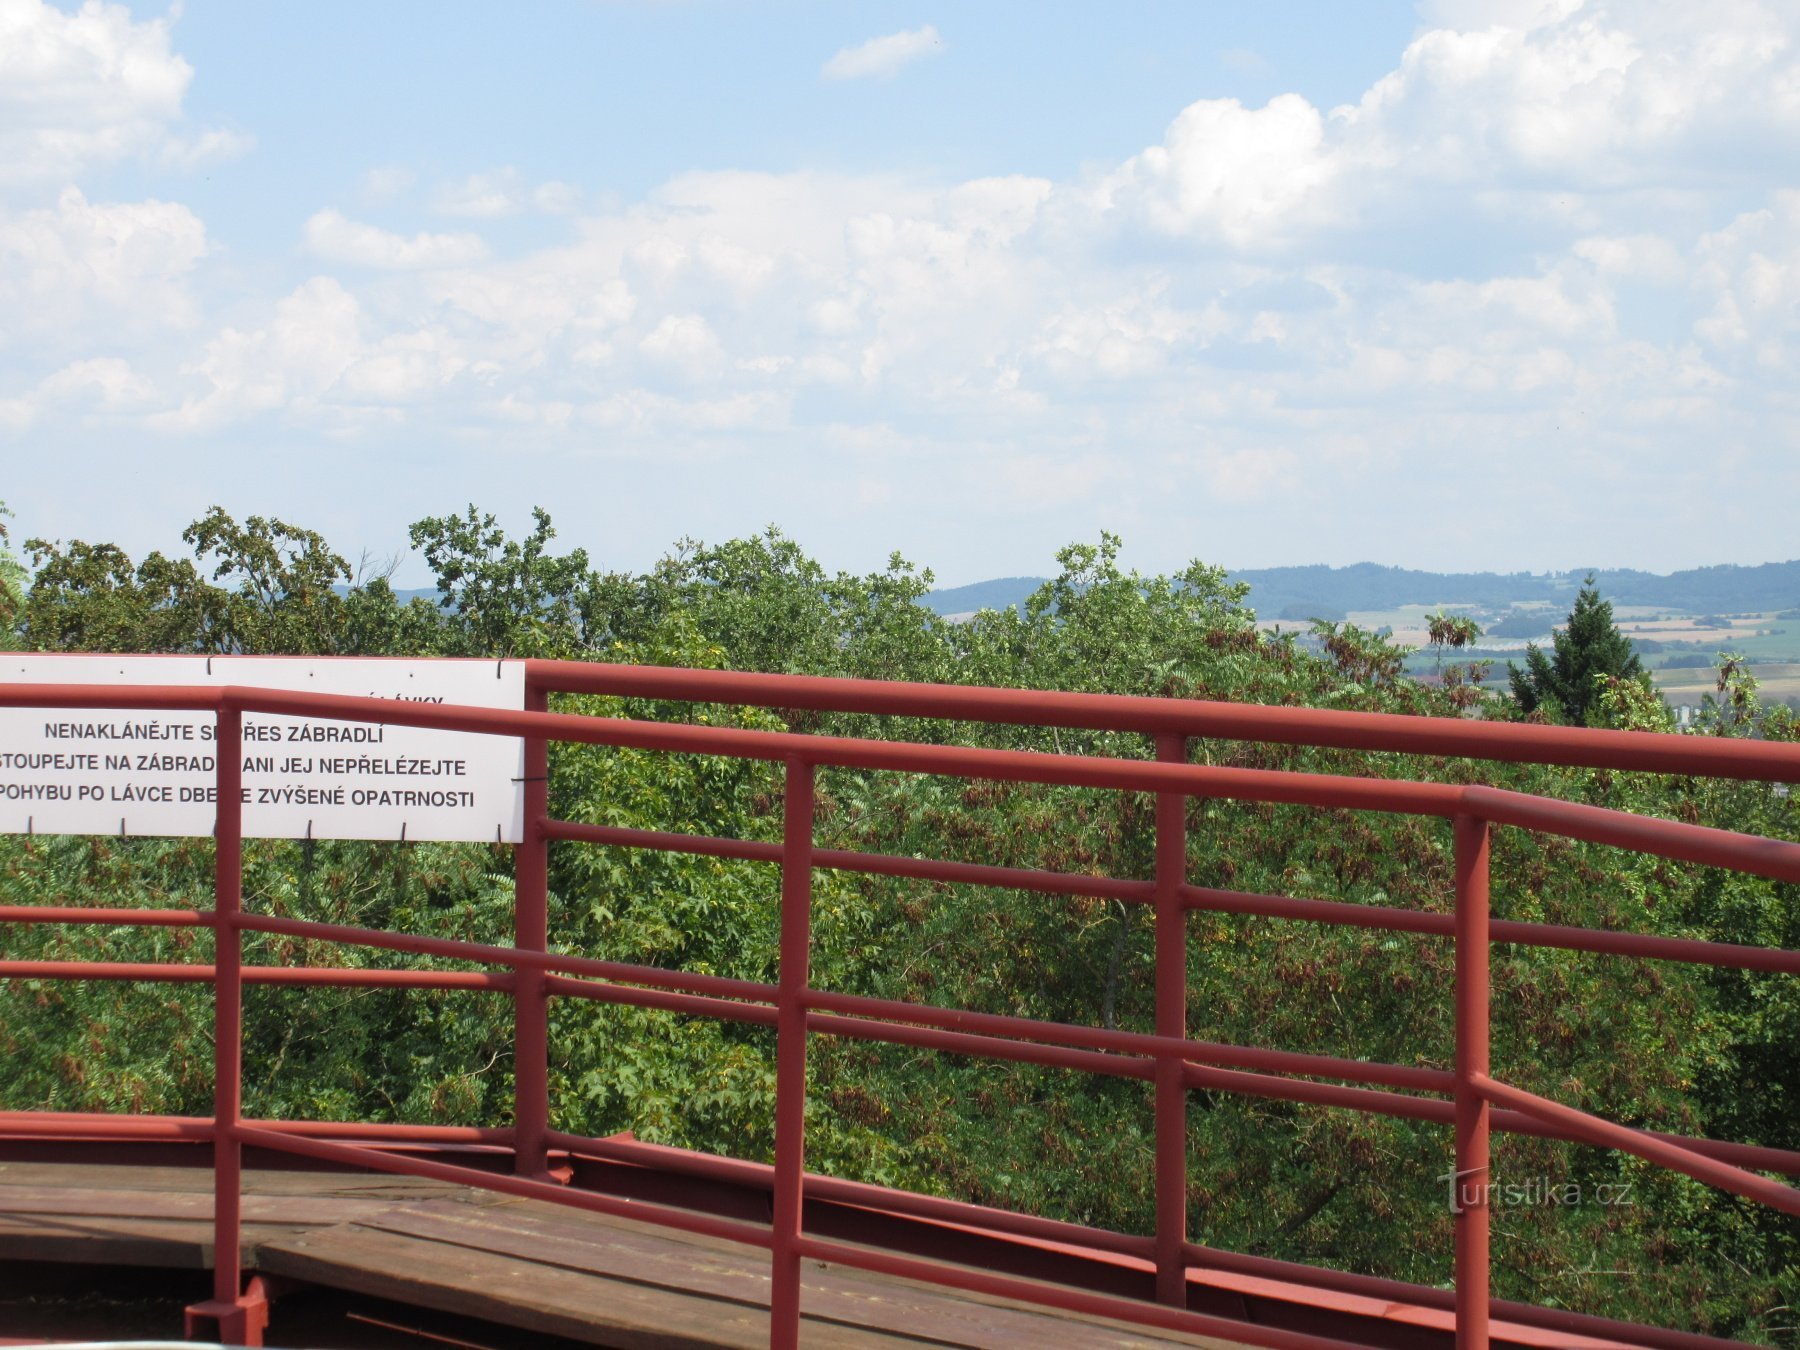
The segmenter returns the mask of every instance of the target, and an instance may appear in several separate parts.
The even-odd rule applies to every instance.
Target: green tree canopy
[[[5,518],[11,514],[4,502],[0,502],[0,650],[7,650],[16,645],[15,631],[23,601],[24,586],[29,574],[23,565],[11,551]]]
[[[1597,686],[1602,679],[1636,679],[1644,672],[1630,640],[1615,625],[1611,603],[1600,598],[1591,572],[1586,578],[1564,628],[1553,634],[1553,652],[1548,657],[1535,643],[1527,646],[1525,668],[1509,662],[1508,668],[1512,692],[1522,712],[1528,714],[1541,710],[1570,724],[1583,725],[1599,712]]]

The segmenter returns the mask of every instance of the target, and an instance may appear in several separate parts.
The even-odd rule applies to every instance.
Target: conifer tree
[[[1572,725],[1585,725],[1597,707],[1596,680],[1602,677],[1637,678],[1643,670],[1630,640],[1615,626],[1611,603],[1600,598],[1591,572],[1586,577],[1564,629],[1553,633],[1553,652],[1549,657],[1535,644],[1527,645],[1525,669],[1509,662],[1508,668],[1513,696],[1526,715],[1541,708],[1548,714]]]

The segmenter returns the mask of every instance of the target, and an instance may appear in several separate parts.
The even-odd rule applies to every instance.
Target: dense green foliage
[[[382,579],[362,581],[310,531],[212,512],[187,532],[193,561],[33,540],[34,576],[13,630],[17,642],[44,649],[536,655],[1462,716],[1520,716],[1453,663],[1429,684],[1402,676],[1403,651],[1347,623],[1321,623],[1308,643],[1257,629],[1242,587],[1212,566],[1149,578],[1122,569],[1114,537],[1062,550],[1058,574],[1020,605],[953,624],[920,605],[932,579],[897,556],[872,576],[831,575],[781,534],[677,549],[643,576],[601,573],[580,550],[558,554],[547,515],[519,540],[473,510],[417,524],[412,536],[439,580],[441,603],[401,603]],[[1511,1082],[1626,1122],[1800,1149],[1800,1008],[1790,980],[1503,945],[1495,948],[1495,1069]],[[810,1164],[823,1170],[1141,1232],[1151,1221],[1151,1120],[1145,1085],[822,1037],[815,1038]],[[1800,1300],[1800,1225],[1617,1154],[1501,1135],[1495,1179],[1581,1185],[1585,1204],[1509,1206],[1495,1214],[1500,1295],[1768,1341],[1792,1340],[1790,1307]],[[1150,916],[1115,903],[819,872],[814,980],[830,988],[1092,1025],[1151,1028]],[[1448,1129],[1224,1094],[1194,1093],[1190,1127],[1192,1225],[1200,1241],[1438,1284],[1449,1279]],[[1450,946],[1441,940],[1199,912],[1191,919],[1191,1033],[1208,1039],[1439,1066],[1452,1059]],[[247,1109],[261,1114],[504,1122],[510,1099],[509,1017],[487,994],[252,991]],[[773,1040],[758,1030],[562,999],[552,1005],[556,1124],[765,1157],[772,1137]],[[819,844],[1137,878],[1151,874],[1151,801],[1134,795],[832,770],[820,774]],[[0,991],[0,1047],[14,1065],[0,1092],[6,1106],[204,1112],[209,1102],[209,998],[194,986],[15,982]],[[766,981],[775,975],[775,875],[766,865],[561,844],[552,850],[553,941],[566,950]],[[1199,799],[1189,805],[1189,875],[1208,885],[1446,912],[1454,885],[1448,826],[1435,821]],[[1494,837],[1494,908],[1507,917],[1785,946],[1800,945],[1794,889],[1506,829]],[[246,900],[252,909],[503,942],[511,935],[510,857],[501,848],[262,841],[246,850]],[[1792,798],[1750,785],[1200,740],[1191,754],[1211,764],[1484,783],[1793,839],[1800,831]],[[772,841],[781,833],[778,770],[744,761],[558,746],[551,761],[551,811],[564,818]],[[0,840],[0,893],[10,902],[209,904],[207,841]],[[581,712],[1147,758],[1143,737],[581,698],[560,705]],[[13,927],[6,944],[18,956],[206,957],[204,933]],[[1786,711],[1761,709],[1747,669],[1728,663],[1697,734],[1797,737]],[[1623,669],[1597,673],[1579,715],[1594,725],[1670,729],[1662,702]],[[264,939],[250,959],[402,965],[402,957]],[[1600,1205],[1595,1187],[1628,1185],[1631,1204]],[[1438,659],[1473,636],[1447,620]]]

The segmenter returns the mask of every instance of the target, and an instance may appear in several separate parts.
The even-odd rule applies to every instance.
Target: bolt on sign
[[[243,833],[248,837],[295,838],[520,841],[523,827],[523,742],[516,738],[360,722],[280,716],[247,711],[243,716]],[[0,833],[207,836],[214,831],[216,811],[216,717],[211,711],[107,710],[101,687],[92,708],[0,708]],[[7,654],[0,658],[0,685],[24,683],[258,688],[518,710],[524,703],[524,663],[494,660],[128,656]]]

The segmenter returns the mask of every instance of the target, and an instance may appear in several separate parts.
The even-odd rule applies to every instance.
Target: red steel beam
[[[807,1172],[804,1189],[809,1197],[897,1213],[936,1222],[974,1226],[1037,1240],[1072,1244],[1100,1251],[1148,1259],[1153,1251],[1153,1239],[921,1194]],[[774,1169],[768,1164],[652,1144],[628,1137],[595,1138],[552,1132],[552,1145],[573,1154],[622,1162],[730,1185],[772,1190]]]
[[[798,757],[823,765],[1151,792],[1185,792],[1192,795],[1447,817],[1464,814],[1779,879],[1800,881],[1800,845],[1491,789],[1403,781],[889,742],[445,705],[412,704],[349,696],[270,691],[231,686],[213,692],[220,704],[249,711],[610,745],[770,760]],[[92,691],[78,686],[14,685],[0,688],[0,705],[72,706],[70,688],[92,705]],[[109,704],[120,692],[144,696],[147,706],[164,706],[175,691],[155,687],[116,687],[104,691]],[[1785,773],[1800,767],[1800,747],[1777,744]],[[1750,742],[1744,748],[1768,747],[1771,743]],[[1505,734],[1514,726],[1488,728]],[[1675,771],[1700,772],[1690,765]]]
[[[1251,1047],[1084,1026],[811,989],[806,998],[808,1008],[880,1020],[981,1032],[988,1035],[1149,1057],[1163,1056],[1200,1063],[1350,1080],[1425,1091],[1450,1092],[1454,1076],[1444,1070]]]
[[[242,1068],[242,936],[233,922],[242,905],[242,715],[238,709],[222,703],[217,714],[214,938],[216,973],[213,982],[215,1009],[214,1051],[214,1303],[236,1307],[242,1292],[241,1201],[241,1145],[235,1132],[241,1120]]]
[[[1489,1339],[1491,1261],[1489,1205],[1491,1109],[1480,1088],[1489,1069],[1490,1043],[1489,824],[1472,816],[1459,816],[1454,823],[1456,897],[1455,964],[1455,1159],[1452,1183],[1456,1350],[1487,1350]]]
[[[528,678],[548,690],[650,699],[919,717],[949,720],[1183,735],[1320,747],[1778,781],[1800,781],[1800,746],[1762,741],[1478,721],[1466,719],[1269,706],[1211,701],[909,683],[805,676],[533,660],[527,662]]]
[[[1474,1078],[1476,1088],[1489,1100],[1558,1127],[1569,1137],[1581,1142],[1627,1151],[1658,1165],[1753,1200],[1787,1214],[1800,1216],[1800,1191],[1706,1156],[1690,1148],[1675,1145],[1647,1132],[1620,1125],[1499,1082],[1481,1073]]]
[[[777,1019],[777,1056],[772,1225],[770,1343],[773,1350],[797,1350],[800,1335],[808,1033],[810,1020],[805,1001],[810,975],[811,920],[815,791],[813,765],[795,756],[785,763],[780,901]]]
[[[771,1027],[777,1025],[778,1011],[770,1006],[655,989],[646,989],[603,982],[552,975],[545,977],[546,991],[550,994],[630,1006],[634,1006]]]
[[[1497,919],[1490,924],[1493,941],[1781,973],[1800,973],[1800,951]],[[1154,900],[1155,884],[1151,882],[820,848],[814,855],[815,867],[1061,895],[1085,895],[1145,904]],[[1187,908],[1449,937],[1455,932],[1452,914],[1184,885],[1179,889]],[[779,846],[772,843],[556,821],[545,824],[546,838],[765,862],[779,861]]]
[[[1155,1240],[1016,1212],[808,1173],[804,1184],[809,1198],[991,1232],[1005,1237],[1071,1246],[1150,1263]],[[1192,1265],[1446,1311],[1454,1310],[1453,1291],[1256,1256],[1189,1242],[1185,1257]],[[626,1136],[595,1138],[552,1132],[551,1144],[571,1155],[603,1159],[744,1188],[770,1189],[772,1169],[766,1164],[652,1144]],[[1493,1313],[1522,1324],[1669,1350],[1741,1350],[1741,1343],[1701,1335],[1653,1328],[1590,1315],[1496,1300]]]
[[[1472,785],[1461,790],[1468,812],[1491,821],[1683,861],[1738,870],[1789,882],[1800,881],[1800,845],[1739,833]]]
[[[94,925],[199,927],[210,923],[210,914],[196,910],[160,910],[105,907],[32,905],[0,905],[0,922]]]
[[[512,1137],[510,1128],[363,1122],[248,1120],[242,1122],[246,1127],[277,1130],[305,1137],[356,1138],[377,1143],[441,1145],[510,1145]],[[82,1135],[101,1129],[127,1136],[142,1127],[150,1138],[211,1139],[214,1126],[212,1117],[139,1116],[47,1111],[0,1111],[0,1131],[27,1130],[39,1121],[55,1127],[69,1126]]]
[[[646,1202],[625,1200],[521,1176],[495,1173],[301,1135],[285,1128],[273,1129],[244,1124],[231,1131],[240,1143],[371,1170],[414,1176],[560,1204],[597,1213],[649,1223],[762,1248],[770,1246],[770,1232],[764,1227]]]
[[[509,972],[467,971],[389,970],[352,968],[240,966],[241,980],[245,985],[465,990],[512,989],[515,977]],[[216,966],[184,963],[115,963],[64,961],[0,961],[0,978],[55,979],[76,982],[92,980],[212,984],[216,977]]]
[[[1277,1350],[1366,1350],[1365,1346],[1272,1327],[975,1270],[822,1239],[801,1239],[801,1254],[813,1259],[990,1296],[1030,1302],[1088,1316],[1108,1318],[1170,1330],[1226,1339],[1233,1343]]]
[[[953,1052],[1027,1061],[1131,1077],[1159,1079],[1167,1061],[1181,1064],[1180,1099],[1189,1086],[1219,1088],[1433,1119],[1448,1107],[1458,1122],[1459,1165],[1479,1151],[1484,1172],[1487,1129],[1512,1127],[1619,1147],[1792,1213],[1800,1213],[1800,1193],[1721,1162],[1721,1155],[1745,1158],[1765,1166],[1792,1161],[1784,1152],[1634,1131],[1508,1087],[1487,1077],[1485,984],[1463,969],[1478,946],[1484,972],[1489,938],[1772,970],[1794,970],[1800,953],[1527,924],[1487,924],[1484,865],[1472,873],[1464,862],[1478,830],[1480,861],[1484,864],[1488,820],[1707,865],[1723,866],[1785,880],[1800,880],[1800,846],[1491,789],[1254,770],[1217,769],[1162,763],[1063,756],[680,726],[536,713],[393,704],[372,700],[239,689],[199,690],[151,686],[109,690],[98,700],[91,688],[13,686],[0,690],[0,706],[218,709],[221,723],[219,856],[217,870],[218,967],[23,962],[0,964],[0,973],[62,974],[65,968],[118,973],[103,977],[213,979],[218,1003],[216,1087],[220,1098],[215,1122],[101,1121],[55,1113],[57,1123],[74,1127],[80,1119],[99,1129],[128,1124],[146,1131],[200,1130],[214,1141],[219,1198],[215,1212],[220,1251],[238,1246],[235,1165],[241,1143],[265,1132],[239,1125],[238,1066],[242,984],[266,972],[270,983],[351,983],[371,980],[399,987],[513,988],[555,992],[761,1022],[770,1015],[784,1028],[783,1048],[797,1045],[802,1065],[807,1031],[881,1039]],[[770,1009],[768,986],[547,954],[523,917],[514,949],[294,921],[240,917],[235,913],[238,860],[238,758],[231,735],[245,710],[368,721],[531,737],[541,746],[544,737],[683,752],[785,760],[805,768],[810,789],[810,763],[1152,792],[1184,813],[1186,795],[1206,795],[1457,817],[1459,904],[1453,930],[1459,947],[1459,1043],[1456,1105],[1338,1085],[1289,1080],[1188,1062],[1200,1047],[1166,1031],[1162,977],[1158,982],[1158,1037],[1133,1037],[1105,1052],[1066,1044],[1070,1032],[1081,1038],[1090,1029],[1045,1027],[1019,1019],[970,1020],[983,1016],[899,1006],[902,1025],[807,1010],[819,996],[806,988],[804,965],[790,981],[792,926],[797,923],[802,955],[809,942],[809,920],[789,918],[792,907],[784,905],[784,962],[776,1009]],[[1018,691],[965,690],[786,677],[742,677],[714,672],[641,672],[661,680],[650,696],[675,698],[683,675],[710,676],[711,698],[729,702],[758,702],[744,691],[754,686],[771,706],[840,706],[815,699],[887,700],[881,703],[841,704],[845,710],[1149,731],[1165,742],[1186,734],[1237,734],[1264,741],[1436,754],[1464,753],[1483,757],[1753,778],[1790,778],[1800,766],[1800,747],[1734,742],[1694,744],[1695,738],[1548,728],[1523,729],[1437,719],[1256,708],[1164,700],[1122,700],[1105,696],[1019,695]],[[833,851],[813,855],[809,790],[803,870],[795,861],[795,825],[790,818],[787,843],[774,855],[784,861],[784,893],[819,865],[969,884],[1002,885],[1051,893],[1103,894],[1132,901],[1158,900],[1160,949],[1161,910],[1171,907],[1177,920],[1186,908],[1228,908],[1224,893],[1186,886],[1159,846],[1158,880],[1152,884],[1104,878],[1065,878],[1058,874]],[[243,929],[294,933],[505,965],[509,972],[372,972],[299,968],[257,972],[243,969],[238,944]],[[790,1299],[779,1298],[783,1267],[792,1266],[797,1252],[817,1255],[836,1246],[807,1239],[800,1233],[799,1196],[805,1182],[800,1152],[803,1145],[803,1109],[784,1152],[778,1140],[777,1178],[789,1175],[790,1187],[776,1186],[778,1215],[784,1189],[792,1191],[788,1226],[760,1239],[777,1249],[777,1306],[789,1309],[776,1319],[776,1343],[792,1343],[781,1327],[791,1323],[797,1335],[798,1285]],[[687,850],[767,860],[773,847],[744,841],[703,841],[648,832],[615,832],[545,821],[541,812],[529,822],[528,838],[538,846],[557,836],[638,846],[711,845]],[[1363,1072],[1355,1081],[1396,1081],[1393,1075],[1425,1075],[1436,1091],[1448,1075],[1435,1071],[1214,1046],[1244,1063],[1331,1075],[1350,1065]],[[0,910],[0,921],[95,923],[106,922],[174,925],[207,921],[199,912],[80,910],[74,907],[9,907]],[[1238,896],[1235,902],[1240,912],[1374,925],[1365,907],[1273,897]],[[1485,1345],[1485,1242],[1478,1294],[1464,1297],[1471,1265],[1465,1258],[1469,1227],[1459,1223],[1459,1344]],[[292,1135],[285,1146],[257,1137],[254,1142],[320,1156],[369,1152]],[[1382,911],[1379,918],[1406,917],[1380,926],[1440,934],[1444,916]],[[469,1175],[468,1180],[500,1190],[491,1175],[408,1159],[365,1163],[403,1172],[429,1166]],[[1164,1238],[1151,1244],[1161,1267],[1193,1258],[1194,1245]],[[529,678],[538,697],[567,672],[547,663],[533,663]],[[523,1096],[515,1144],[549,1139],[548,1128],[528,1127]],[[955,1026],[982,1026],[1023,1039],[1011,1040],[938,1026],[940,1012]],[[223,1267],[215,1269],[216,1300],[237,1299],[235,1262],[228,1295]],[[551,971],[603,976],[643,988],[602,985]],[[804,1068],[781,1105],[804,1104]],[[860,1000],[856,1012],[896,1017],[877,1000]],[[932,1264],[862,1253],[868,1259],[938,1269]],[[1472,1131],[1466,1118],[1472,1089],[1481,1118]],[[1012,707],[1011,715],[980,716],[977,705]],[[1159,1214],[1169,1206],[1162,1203],[1164,1150],[1159,1144]],[[1464,1006],[1480,984],[1481,1016]],[[1041,1287],[1003,1280],[1035,1292],[1024,1295],[1046,1302]],[[1154,1059],[1128,1053],[1146,1043],[1154,1045]],[[1159,1138],[1166,1095],[1158,1090]],[[1243,1340],[1241,1323],[1219,1323]],[[22,1113],[3,1113],[0,1128]],[[1479,1057],[1468,1050],[1479,1032]],[[793,679],[808,687],[796,697]],[[1489,1101],[1508,1108],[1492,1112]],[[558,1198],[568,1193],[545,1187]]]
[[[767,1003],[775,1001],[775,986],[715,976],[553,953],[542,953],[457,939],[436,938],[274,916],[241,914],[234,921],[236,927],[247,930],[308,937],[450,959],[567,974],[587,975],[623,983]]]
[[[914,858],[837,849],[815,849],[814,866],[818,868],[1065,895],[1086,895],[1148,904],[1154,897],[1154,884],[1150,882],[944,860]],[[550,820],[545,827],[546,838],[753,861],[779,862],[780,845],[771,843]]]

